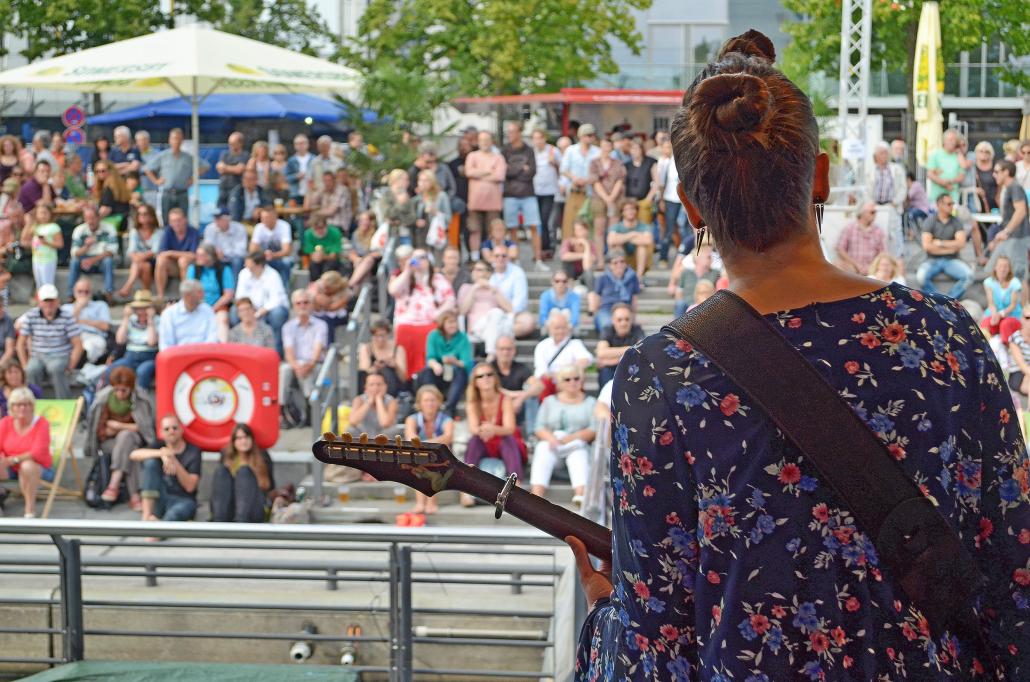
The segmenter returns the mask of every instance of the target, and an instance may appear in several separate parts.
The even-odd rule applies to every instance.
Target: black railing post
[[[391,543],[389,554],[389,579],[390,583],[389,612],[390,639],[389,646],[389,682],[402,682],[400,663],[400,623],[401,619],[399,613],[400,604],[399,587],[399,549],[397,543]]]
[[[52,539],[59,552],[60,558],[60,576],[63,652],[63,659],[68,662],[84,660],[84,634],[81,574],[81,561],[80,542],[76,539],[67,540],[58,535],[52,535]]]
[[[413,633],[412,610],[412,564],[411,547],[405,546],[400,548],[398,578],[400,603],[399,607],[400,625],[399,623],[400,645],[399,659],[402,682],[411,682],[413,675],[413,644],[412,637]]]

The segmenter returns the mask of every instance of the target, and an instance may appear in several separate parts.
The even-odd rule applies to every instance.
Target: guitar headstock
[[[314,443],[312,450],[315,458],[324,463],[348,466],[368,473],[378,480],[398,482],[430,496],[448,488],[448,483],[460,463],[453,455],[447,446],[439,443],[425,443],[417,439],[405,442],[399,436],[393,439],[383,435],[373,437],[363,434],[356,438],[346,433],[338,437],[331,433],[325,433],[322,439]]]

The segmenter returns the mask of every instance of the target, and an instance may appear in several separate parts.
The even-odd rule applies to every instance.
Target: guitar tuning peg
[[[389,438],[383,434],[376,435],[374,440],[377,445],[385,445],[389,442]]]
[[[399,435],[395,436],[395,444],[397,447],[401,447],[403,445],[403,441],[402,436]]]
[[[323,440],[327,441],[328,442],[333,442],[336,440],[336,436],[331,432],[326,432],[324,433],[323,434]]]
[[[360,434],[359,441],[362,445],[368,444],[369,440],[369,438],[368,434],[364,432]]]
[[[414,436],[411,440],[412,445],[417,448],[421,447],[421,440],[418,436]]]
[[[352,442],[353,440],[353,436],[349,432],[345,432],[341,434],[341,437],[344,442],[348,444]]]

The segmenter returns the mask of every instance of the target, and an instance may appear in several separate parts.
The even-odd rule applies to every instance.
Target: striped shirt
[[[31,351],[33,355],[64,354],[70,354],[72,349],[71,339],[78,336],[80,332],[78,325],[71,316],[59,310],[53,321],[44,317],[40,308],[36,307],[30,310],[25,316],[22,323],[22,333],[31,339]]]
[[[91,244],[86,252],[82,257],[93,257],[106,253],[117,254],[119,246],[119,241],[117,233],[111,225],[100,222],[97,230],[93,232],[87,223],[82,223],[75,228],[72,235],[72,248],[77,250],[83,247],[88,237],[93,236],[95,241]]]

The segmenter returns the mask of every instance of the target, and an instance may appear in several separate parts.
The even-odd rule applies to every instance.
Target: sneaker
[[[535,266],[538,271],[544,272],[548,272],[551,270],[550,266],[541,260],[535,261]]]

